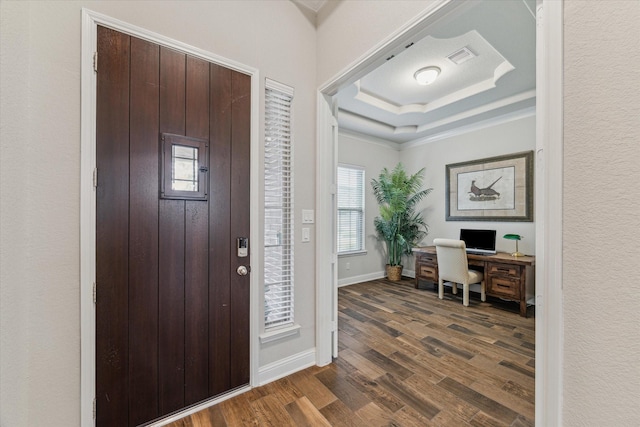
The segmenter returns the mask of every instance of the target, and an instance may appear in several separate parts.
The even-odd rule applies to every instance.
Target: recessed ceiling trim
[[[394,132],[394,134],[400,134],[417,133],[418,131],[418,126],[412,125],[408,126],[401,126],[395,127]]]
[[[374,129],[380,132],[396,135],[405,134],[416,134],[420,133],[466,119],[501,108],[524,101],[535,99],[536,93],[535,89],[527,91],[490,103],[450,116],[440,120],[431,122],[421,126],[400,126],[396,127],[346,110],[341,109],[339,119],[344,125],[351,126],[357,124],[361,126],[366,126],[370,129]]]
[[[536,115],[536,107],[532,106],[498,116],[460,127],[403,143],[394,142],[356,131],[342,128],[338,130],[339,135],[349,137],[373,144],[385,147],[397,151],[401,151],[413,148],[437,141],[476,131],[522,119]]]
[[[536,107],[533,106],[494,117],[450,130],[434,134],[426,137],[413,140],[402,144],[400,151],[424,145],[429,143],[480,130],[533,116],[536,114]]]
[[[355,125],[363,125],[370,129],[381,132],[389,133],[393,133],[396,131],[396,127],[352,112],[347,110],[339,109],[339,118],[344,124],[348,124],[349,128]]]
[[[505,60],[496,67],[492,78],[483,81],[469,86],[428,103],[420,104],[410,104],[399,106],[374,95],[363,91],[359,80],[355,84],[357,92],[354,98],[368,105],[393,114],[398,115],[413,113],[426,113],[437,109],[468,97],[478,94],[496,87],[497,80],[509,72],[515,69],[509,62]]]
[[[444,119],[432,122],[416,128],[418,133],[441,126],[465,119],[504,107],[520,102],[528,100],[536,97],[536,90],[531,90],[512,96],[468,110],[458,114],[450,116]]]
[[[494,71],[493,83],[495,87],[495,85],[499,79],[508,73],[514,70],[515,68],[512,64],[507,61],[504,61],[497,66]]]
[[[366,134],[351,130],[339,128],[338,130],[338,134],[344,136],[359,140],[367,143],[376,145],[391,149],[396,151],[400,151],[404,148],[404,144],[399,143],[379,138]]]

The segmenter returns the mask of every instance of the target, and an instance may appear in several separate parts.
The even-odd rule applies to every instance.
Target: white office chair
[[[453,294],[457,294],[457,283],[463,284],[463,306],[469,306],[469,284],[481,283],[481,300],[486,301],[486,292],[483,272],[469,269],[465,245],[464,241],[460,240],[444,239],[439,238],[433,240],[436,247],[437,254],[439,285],[439,298],[443,300],[444,288],[444,281],[451,281]]]

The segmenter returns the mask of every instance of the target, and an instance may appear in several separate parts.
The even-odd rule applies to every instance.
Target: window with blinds
[[[293,223],[292,172],[291,113],[291,106],[293,98],[293,89],[289,87],[267,79],[265,97],[265,138],[264,161],[264,192],[265,196],[264,215],[264,288],[265,330],[292,324],[294,304],[293,289]]]
[[[364,251],[364,215],[365,211],[364,198],[364,168],[357,166],[340,164],[337,169],[337,248],[338,254],[344,254]]]

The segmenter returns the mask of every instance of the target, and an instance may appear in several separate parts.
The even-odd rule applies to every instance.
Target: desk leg
[[[527,286],[526,279],[527,281],[526,268],[522,268],[520,276],[520,316],[527,318],[527,297],[526,292]]]

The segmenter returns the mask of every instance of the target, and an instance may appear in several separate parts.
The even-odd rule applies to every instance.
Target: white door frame
[[[81,80],[81,121],[80,232],[80,292],[81,346],[81,391],[80,419],[82,426],[90,426],[95,424],[93,408],[96,368],[95,364],[96,324],[93,290],[96,268],[95,236],[96,232],[96,196],[93,184],[96,161],[96,95],[97,81],[93,66],[93,58],[97,48],[97,25],[104,26],[162,46],[168,47],[251,76],[251,124],[250,233],[251,245],[250,262],[255,272],[261,271],[259,251],[261,240],[259,226],[259,144],[259,92],[260,88],[259,71],[254,68],[102,14],[83,8],[82,13]],[[152,425],[162,425],[203,409],[247,390],[258,384],[258,352],[259,310],[250,309],[250,385],[218,398],[197,405]],[[250,307],[259,307],[258,274],[252,274],[250,281]]]
[[[562,225],[563,95],[563,2],[559,0],[541,0],[537,10],[537,22],[536,155],[535,193],[536,247],[536,426],[562,425],[562,362],[563,358],[562,265]],[[343,86],[366,74],[383,62],[389,55],[401,50],[405,42],[425,29],[436,15],[452,12],[469,4],[467,1],[440,0],[372,49],[346,69],[320,87],[318,91],[317,192],[317,256],[316,260],[317,314],[317,363],[321,366],[331,362],[331,339],[334,326],[331,314],[337,291],[337,281],[335,277],[334,214],[330,211],[335,191],[335,161],[336,143],[329,128],[334,119],[331,107],[331,97]]]

